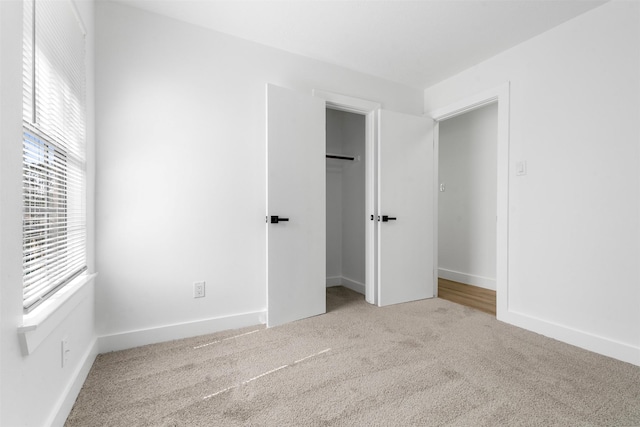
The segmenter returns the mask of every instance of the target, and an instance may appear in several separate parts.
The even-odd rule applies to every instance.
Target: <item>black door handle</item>
[[[383,215],[382,218],[382,222],[387,222],[392,220],[396,220],[398,218],[394,217],[390,217],[386,215]]]
[[[289,221],[289,218],[280,218],[280,217],[276,215],[274,217],[273,214],[270,218],[270,223],[272,223],[276,224],[280,222],[285,222]]]

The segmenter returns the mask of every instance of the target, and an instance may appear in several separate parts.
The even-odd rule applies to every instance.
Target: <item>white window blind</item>
[[[49,0],[24,1],[23,82],[23,113],[24,131],[22,141],[23,149],[23,309],[27,312],[86,270],[86,226],[85,97],[85,35],[71,1]]]

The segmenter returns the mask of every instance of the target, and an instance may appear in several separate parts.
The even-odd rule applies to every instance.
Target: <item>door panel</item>
[[[433,178],[433,124],[432,119],[383,110],[379,110],[378,169],[378,213],[380,217],[378,225],[378,301],[381,306],[434,297],[434,284],[433,261],[434,257]],[[383,216],[395,218],[383,222]]]
[[[325,248],[326,244],[325,217],[326,213],[325,148],[325,104],[323,100],[272,85],[267,85],[267,289],[267,326],[270,327],[324,313],[326,308]],[[289,219],[271,224],[271,215]]]

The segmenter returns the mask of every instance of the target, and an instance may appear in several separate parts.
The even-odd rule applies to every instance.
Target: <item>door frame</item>
[[[434,120],[434,182],[435,186],[434,191],[434,270],[435,296],[437,296],[438,262],[438,209],[439,141],[439,123],[445,120],[485,106],[497,102],[498,106],[497,163],[497,176],[496,237],[496,316],[498,320],[504,320],[508,314],[508,292],[509,284],[508,280],[509,208],[509,164],[510,82],[501,85],[477,94],[468,97],[426,114]]]
[[[376,144],[377,138],[376,113],[381,107],[380,103],[361,99],[321,90],[314,89],[311,95],[325,100],[326,108],[353,113],[365,116],[365,161],[366,177],[365,181],[366,193],[365,197],[366,211],[375,218],[377,217],[376,198],[377,191],[376,174]],[[367,220],[365,243],[365,300],[371,304],[378,304],[377,297],[378,291],[376,270],[377,244],[377,233],[375,221]]]

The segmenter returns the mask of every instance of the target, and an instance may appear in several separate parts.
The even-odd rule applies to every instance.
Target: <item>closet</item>
[[[327,287],[341,285],[365,295],[365,256],[366,214],[365,125],[365,116],[353,113],[327,108],[326,113],[326,281]]]
[[[349,287],[364,295],[367,302],[383,306],[433,297],[434,287],[434,196],[433,121],[429,118],[381,109],[379,104],[335,94],[318,92],[310,95],[267,83],[267,170],[266,227],[267,327],[326,313],[326,284]]]

